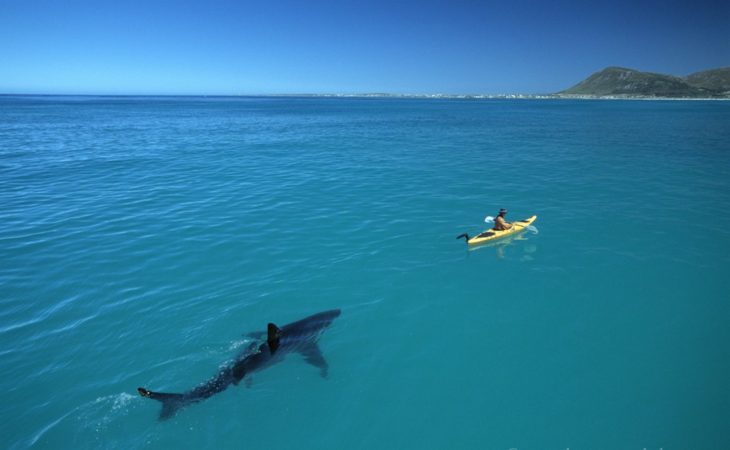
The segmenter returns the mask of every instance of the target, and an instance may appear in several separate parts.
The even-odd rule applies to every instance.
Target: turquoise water
[[[329,448],[718,449],[730,443],[730,327],[730,103],[695,101],[554,101],[280,98],[170,98],[0,97],[0,440],[5,448]],[[137,396],[136,386],[171,392],[183,392],[208,379],[251,343],[244,335],[335,307],[343,313],[319,340],[330,367],[327,380],[297,356],[255,375],[250,389],[241,383],[160,423],[158,402]],[[536,214],[539,232],[471,251],[455,235],[484,230],[483,218],[507,207],[512,220]]]

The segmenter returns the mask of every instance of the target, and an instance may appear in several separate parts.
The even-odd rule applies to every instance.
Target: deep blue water
[[[60,448],[439,449],[449,448],[530,449],[716,449],[730,442],[730,116],[730,102],[680,101],[584,101],[256,98],[0,97],[0,447]],[[241,383],[160,423],[158,402],[137,396],[136,387],[182,393],[212,376],[252,342],[243,335],[335,307],[343,312],[319,342],[331,369],[327,379],[296,355],[254,377],[250,389]],[[483,218],[507,207],[512,220],[538,214],[537,233],[470,251],[455,235],[486,229]]]

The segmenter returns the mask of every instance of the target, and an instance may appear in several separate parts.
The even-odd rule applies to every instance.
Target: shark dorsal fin
[[[267,329],[267,343],[269,347],[271,354],[274,354],[278,347],[279,347],[279,343],[281,334],[281,330],[273,323],[269,323]]]

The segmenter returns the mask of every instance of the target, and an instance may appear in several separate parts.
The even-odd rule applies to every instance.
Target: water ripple
[[[345,99],[0,98],[0,344],[0,384],[6,396],[0,415],[6,446],[96,448],[249,447],[373,448],[387,441],[406,447],[474,447],[474,443],[519,442],[515,424],[546,411],[610,446],[618,441],[594,423],[686,447],[684,438],[664,439],[677,423],[672,411],[700,410],[716,401],[690,387],[701,384],[707,393],[720,392],[727,377],[727,318],[730,206],[728,106],[714,103],[424,101]],[[165,423],[156,423],[157,405],[135,395],[136,386],[185,390],[214,374],[249,343],[242,335],[337,306],[344,312],[320,342],[331,366],[328,381],[295,356],[256,377],[253,389],[232,388]],[[512,219],[537,213],[540,232],[469,251],[455,235],[483,231],[483,217],[509,207]],[[403,416],[413,423],[439,424],[416,434],[403,428]],[[636,398],[663,401],[661,411],[637,407]],[[549,429],[537,427],[532,442],[553,442]],[[636,373],[668,373],[648,385]],[[643,445],[621,441],[615,448]]]

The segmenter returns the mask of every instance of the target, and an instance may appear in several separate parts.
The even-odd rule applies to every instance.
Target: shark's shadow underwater
[[[232,384],[236,385],[248,375],[282,361],[288,353],[300,353],[307,362],[320,369],[320,375],[327,377],[328,365],[317,344],[318,339],[322,333],[342,311],[338,309],[318,313],[295,322],[285,325],[280,328],[272,323],[268,324],[267,332],[251,335],[259,337],[266,336],[267,340],[259,345],[255,343],[215,376],[203,384],[185,393],[168,393],[154,392],[142,387],[137,389],[141,396],[160,401],[163,405],[159,418],[165,420],[175,415],[183,407],[203,400],[223,391]]]

